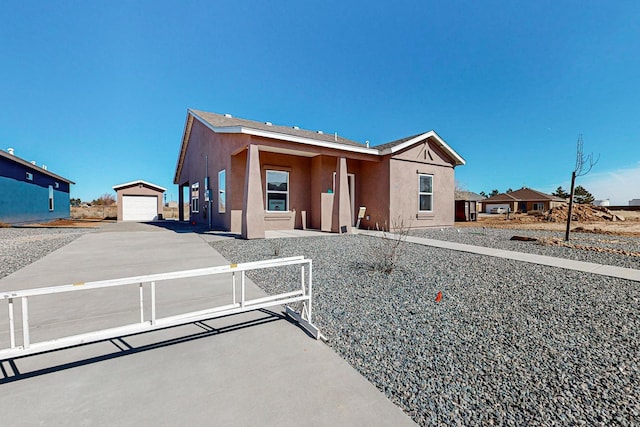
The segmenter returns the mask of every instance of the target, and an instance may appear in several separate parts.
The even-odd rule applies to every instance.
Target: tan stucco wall
[[[270,214],[268,221],[265,221],[265,229],[277,230],[282,229],[302,228],[302,223],[300,213],[302,211],[311,212],[311,158],[266,152],[260,152],[262,178],[263,194],[266,194],[266,170],[280,170],[289,172],[289,215]],[[263,199],[263,205],[266,209],[266,203]]]
[[[393,228],[401,224],[405,227],[418,228],[449,226],[453,226],[455,218],[455,209],[454,194],[455,186],[454,169],[450,161],[433,141],[429,141],[394,155],[390,159],[390,185],[389,222]],[[419,174],[433,175],[433,212],[419,212]]]
[[[208,211],[205,216],[205,159],[208,155],[208,171],[212,192],[211,213],[211,224],[213,229],[231,230],[233,209],[242,209],[242,199],[246,159],[246,150],[242,150],[250,141],[250,137],[246,135],[230,134],[217,134],[211,131],[198,121],[194,120],[180,176],[178,178],[179,185],[191,185],[197,182],[200,183],[199,212],[190,214],[190,220],[202,224],[208,224]],[[218,213],[218,171],[226,169],[226,193],[226,213]],[[189,205],[191,197],[189,188],[184,203]],[[238,152],[235,156],[231,155]]]
[[[360,166],[360,174],[356,178],[356,186],[359,191],[359,196],[357,199],[356,210],[361,206],[366,207],[366,216],[361,222],[360,227],[364,229],[371,229],[382,228],[389,223],[389,205],[390,201],[389,196],[389,164],[388,160],[379,162],[363,162]]]

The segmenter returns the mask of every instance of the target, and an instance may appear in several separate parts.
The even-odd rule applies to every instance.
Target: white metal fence
[[[281,305],[285,305],[287,314],[293,318],[316,339],[320,338],[320,332],[312,323],[312,260],[300,256],[198,269],[156,274],[100,281],[86,282],[16,291],[0,291],[0,300],[8,301],[9,348],[0,343],[0,360],[68,347],[143,332],[270,307]],[[29,310],[30,297],[134,285],[139,286],[140,321],[137,323],[37,342],[31,342],[30,337]],[[162,291],[161,281],[225,274],[231,274],[231,300],[228,304],[166,317],[156,317],[156,294]],[[246,300],[246,271],[268,268],[276,268],[300,264],[300,289],[285,293]],[[22,340],[21,346],[16,341],[16,320],[14,314],[14,306],[19,299],[21,306],[21,318]],[[150,283],[150,303],[150,317],[145,320],[145,302],[143,284]],[[301,301],[302,308],[299,313],[286,305]],[[237,292],[237,274],[240,278],[240,293]]]

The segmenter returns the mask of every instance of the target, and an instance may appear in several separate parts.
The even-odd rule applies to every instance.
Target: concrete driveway
[[[411,419],[322,342],[313,340],[278,311],[265,310],[211,320],[0,362],[0,424],[13,426],[52,425],[280,425],[334,426],[414,425]],[[0,280],[0,291],[13,290],[223,265],[230,263],[206,243],[209,236],[141,224],[113,224],[96,232],[87,234],[44,258]],[[97,297],[83,292],[45,297],[29,303],[33,341],[111,326],[114,322],[138,317],[137,289],[118,292],[106,291]],[[229,298],[229,285],[194,277],[173,283],[159,291],[159,308],[168,313],[197,309],[220,299]],[[0,301],[0,348],[8,347],[6,301]],[[250,282],[247,291],[256,297],[264,293]]]

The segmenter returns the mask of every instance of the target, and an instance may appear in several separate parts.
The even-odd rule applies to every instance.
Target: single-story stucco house
[[[70,186],[75,183],[49,171],[45,165],[38,166],[34,160],[30,162],[16,156],[13,149],[9,148],[6,152],[0,149],[0,222],[12,224],[39,222],[45,222],[70,217]]]
[[[513,212],[545,211],[555,207],[567,204],[567,200],[560,198],[556,196],[543,193],[529,188],[523,187],[521,189],[506,193],[501,193],[495,196],[487,198],[482,201],[485,213],[491,213],[492,209],[499,208]]]
[[[331,134],[301,129],[296,126],[282,126],[190,109],[188,111],[173,183],[179,186],[180,220],[185,203],[190,203],[190,221],[213,228],[241,233],[244,238],[263,238],[265,230],[309,228],[348,233],[360,218],[360,228],[394,229],[400,225],[411,228],[452,226],[454,221],[454,168],[465,163],[464,159],[457,153],[433,130],[374,147]],[[189,197],[185,201],[185,189]]]

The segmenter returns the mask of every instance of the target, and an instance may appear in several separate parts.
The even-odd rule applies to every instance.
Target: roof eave
[[[236,126],[220,126],[216,127],[190,109],[188,114],[190,114],[205,126],[214,132],[218,133],[243,134],[281,140],[314,146],[358,153],[376,155],[380,153],[374,148],[360,147],[343,144],[336,142],[335,143],[324,141],[277,132],[262,130],[240,125]]]
[[[193,120],[193,114],[191,110],[188,110],[184,128],[180,151],[176,166],[176,171],[174,177],[173,183],[179,186],[179,180],[188,143],[188,140],[190,136]]]
[[[139,184],[143,184],[148,187],[149,187],[166,192],[166,188],[153,184],[143,180],[138,180],[130,182],[121,184],[112,187],[115,192],[119,189]]]
[[[13,161],[24,166],[31,168],[51,177],[60,180],[69,184],[75,185],[76,183],[68,179],[54,173],[37,165],[27,161],[12,154],[5,153],[4,151],[0,150],[0,154],[3,157]]]

